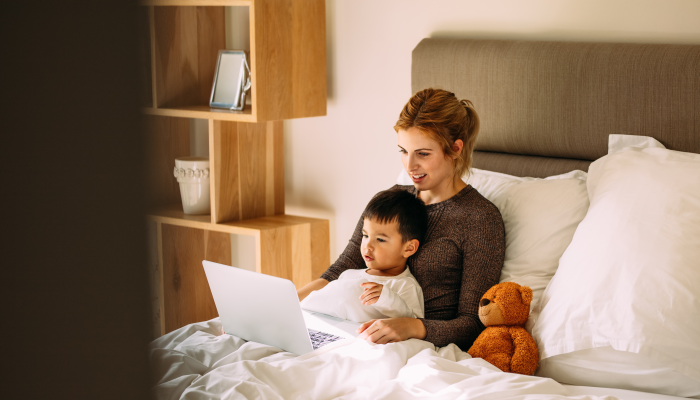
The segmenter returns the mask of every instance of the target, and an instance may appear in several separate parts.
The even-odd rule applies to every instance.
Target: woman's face
[[[430,191],[444,185],[451,184],[453,179],[454,169],[454,160],[450,157],[446,157],[441,147],[437,142],[420,132],[417,128],[414,127],[407,130],[398,130],[398,145],[403,165],[411,178],[416,188],[420,191]]]

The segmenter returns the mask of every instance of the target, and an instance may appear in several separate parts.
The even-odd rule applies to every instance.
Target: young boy
[[[391,189],[379,193],[369,203],[363,213],[363,238],[361,244],[361,253],[367,269],[346,270],[338,278],[319,291],[314,291],[301,302],[302,308],[362,323],[370,320],[391,317],[409,317],[420,318],[424,317],[423,293],[418,283],[406,266],[407,259],[416,252],[427,230],[427,213],[424,203],[418,198],[406,191],[399,189]]]

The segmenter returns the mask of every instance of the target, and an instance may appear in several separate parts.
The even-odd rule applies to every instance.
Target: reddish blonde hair
[[[418,92],[411,97],[401,112],[399,118],[394,127],[395,131],[406,130],[414,127],[440,144],[446,157],[455,157],[454,176],[460,178],[471,169],[472,154],[479,131],[480,124],[478,115],[469,100],[458,100],[454,93],[445,90],[428,88]],[[458,138],[463,141],[463,149],[459,155],[453,151],[452,146]]]

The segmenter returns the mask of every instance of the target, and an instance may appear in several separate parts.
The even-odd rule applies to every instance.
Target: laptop
[[[305,310],[301,308],[294,284],[289,280],[216,263],[204,260],[203,266],[225,333],[247,340],[273,346],[298,355],[302,355],[340,339],[352,339],[358,336],[356,330],[362,325],[355,322]]]

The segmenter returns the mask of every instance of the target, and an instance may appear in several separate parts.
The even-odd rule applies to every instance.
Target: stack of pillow
[[[592,163],[587,174],[581,171],[541,179],[517,177],[476,169],[465,180],[499,208],[506,228],[506,252],[501,281],[512,281],[531,287],[535,295],[527,327],[538,344],[541,361],[537,374],[573,385],[609,387],[700,398],[700,189],[700,155],[667,150],[655,139],[639,136],[611,135],[608,155]],[[406,184],[407,176],[400,176],[399,183]]]

